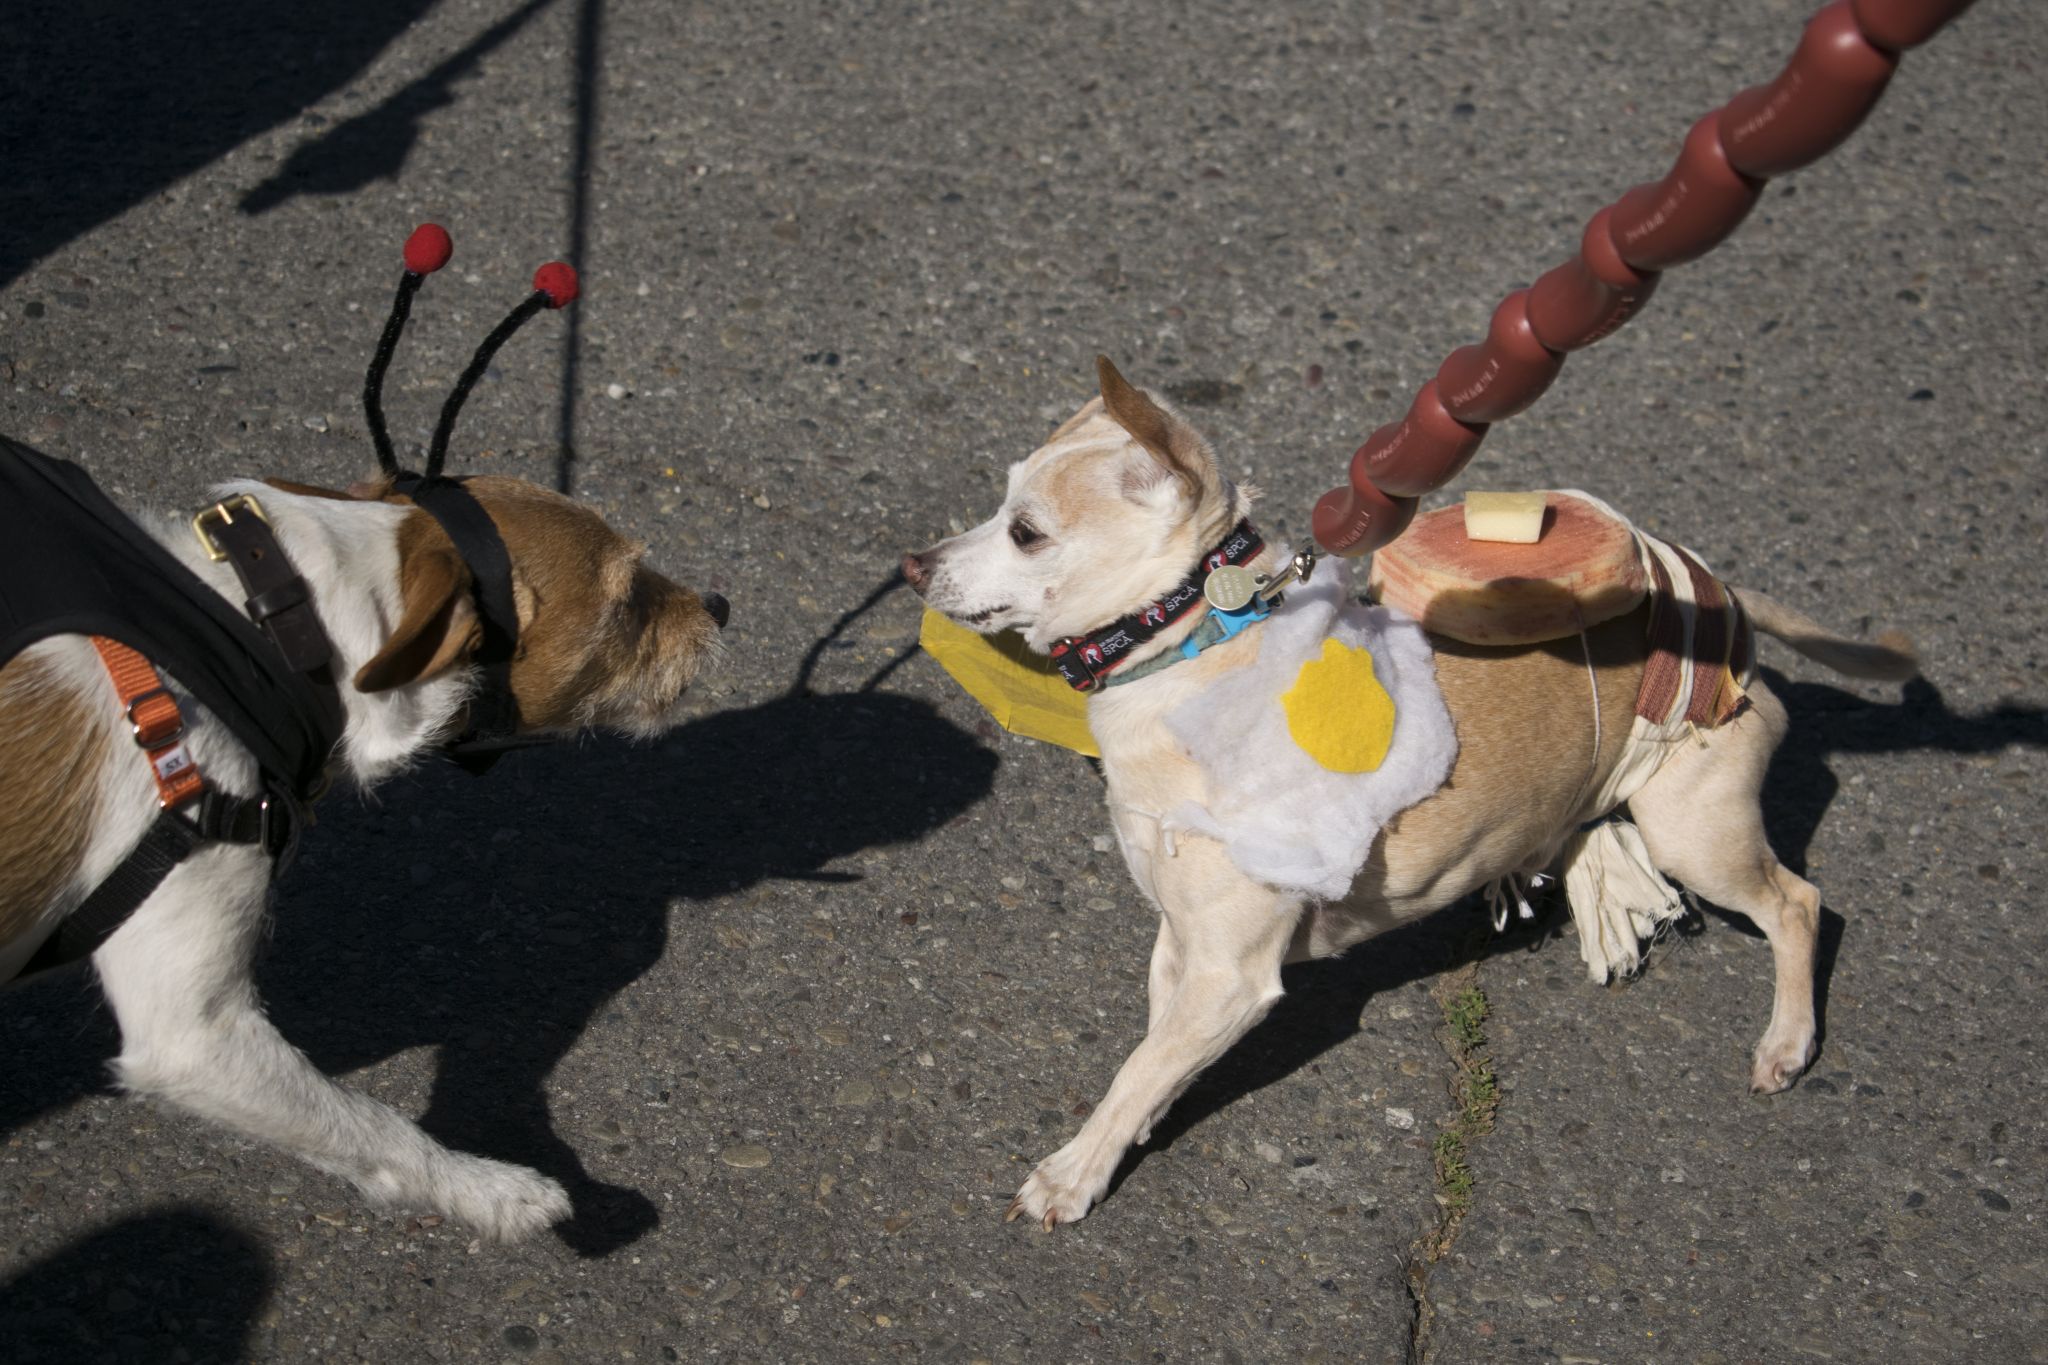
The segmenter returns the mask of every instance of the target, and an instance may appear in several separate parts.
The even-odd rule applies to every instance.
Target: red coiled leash
[[[1350,461],[1347,486],[1326,492],[1315,505],[1311,530],[1319,548],[1341,556],[1361,556],[1395,539],[1410,524],[1420,495],[1438,489],[1463,469],[1493,423],[1529,407],[1554,381],[1568,353],[1590,345],[1626,324],[1655,289],[1661,271],[1703,255],[1731,234],[1755,204],[1767,179],[1810,164],[1842,143],[1876,105],[1904,50],[1922,44],[1969,6],[1972,0],[1837,0],[1813,16],[1795,53],[1776,80],[1743,92],[1693,125],[1675,165],[1662,180],[1633,188],[1587,223],[1579,254],[1508,297],[1494,312],[1485,341],[1453,352],[1417,394],[1405,418],[1375,430]]]

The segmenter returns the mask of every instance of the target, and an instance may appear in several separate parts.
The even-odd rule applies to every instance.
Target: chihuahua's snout
[[[730,615],[730,605],[726,598],[716,592],[707,592],[700,595],[700,601],[705,611],[714,621],[721,630],[727,625]]]
[[[930,583],[930,569],[923,556],[917,553],[906,553],[901,562],[901,571],[906,582],[922,596]]]

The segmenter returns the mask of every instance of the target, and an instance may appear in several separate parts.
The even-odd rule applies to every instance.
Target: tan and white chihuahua
[[[1050,1227],[1082,1218],[1103,1195],[1126,1148],[1140,1142],[1194,1077],[1255,1025],[1280,996],[1283,963],[1332,955],[1509,875],[1547,866],[1580,824],[1608,813],[1590,803],[1627,743],[1626,726],[1608,726],[1597,747],[1587,668],[1608,715],[1630,715],[1646,658],[1646,606],[1577,640],[1499,649],[1431,637],[1437,682],[1456,729],[1458,753],[1449,782],[1386,826],[1344,899],[1318,904],[1249,879],[1211,838],[1164,839],[1154,813],[1207,802],[1206,777],[1168,730],[1167,715],[1258,655],[1258,627],[1174,665],[1091,695],[1087,719],[1101,753],[1113,822],[1135,883],[1161,916],[1149,973],[1149,1028],[1075,1139],[1036,1166],[1009,1209]],[[1101,393],[1010,472],[1006,499],[992,519],[903,560],[904,575],[932,608],[982,633],[1014,628],[1038,652],[1111,623],[1170,592],[1249,510],[1252,495],[1225,478],[1210,447],[1183,419],[1099,360]],[[1757,798],[1769,757],[1788,727],[1784,707],[1759,680],[1742,715],[1684,746],[1626,800],[1655,866],[1707,900],[1748,916],[1768,935],[1777,968],[1773,1017],[1754,1054],[1753,1089],[1781,1091],[1811,1062],[1815,1044],[1813,981],[1819,897],[1815,888],[1780,864],[1766,842]],[[1741,603],[1758,629],[1850,676],[1905,680],[1917,667],[1902,636],[1871,645],[1843,639],[1758,593],[1742,591]],[[1194,616],[1131,653],[1128,668],[1180,645],[1200,619]],[[1269,546],[1250,567],[1273,574],[1285,553]]]
[[[524,1236],[571,1212],[563,1187],[533,1170],[448,1150],[392,1109],[326,1079],[265,1018],[251,976],[270,884],[269,856],[256,844],[209,843],[178,865],[91,958],[123,1036],[115,1071],[124,1086],[283,1148],[391,1205],[444,1212],[495,1238]],[[281,546],[307,584],[333,650],[345,721],[333,771],[366,786],[403,768],[453,734],[476,683],[470,660],[482,640],[468,569],[437,521],[380,482],[341,495],[298,486],[230,483],[219,496],[256,495]],[[525,734],[595,728],[653,737],[674,723],[683,694],[716,645],[728,609],[716,595],[698,596],[642,564],[643,550],[586,506],[517,478],[477,477],[466,484],[497,526],[510,558],[521,641],[508,678]],[[0,671],[0,981],[5,981],[140,841],[159,813],[151,765],[130,738],[114,688],[86,637],[59,634],[28,647]],[[184,743],[208,782],[241,797],[259,791],[256,762],[230,730],[172,682],[185,722]],[[207,560],[183,517],[139,518],[139,523],[231,603],[243,597],[228,566]]]

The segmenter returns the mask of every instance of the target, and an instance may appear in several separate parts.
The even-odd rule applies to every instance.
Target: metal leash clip
[[[1280,571],[1269,578],[1261,574],[1255,593],[1261,600],[1269,603],[1276,602],[1285,588],[1292,583],[1307,584],[1320,557],[1314,540],[1304,542]]]
[[[1319,558],[1314,541],[1304,543],[1280,572],[1274,575],[1257,574],[1241,566],[1225,565],[1211,572],[1203,582],[1203,596],[1210,606],[1223,613],[1233,613],[1243,610],[1256,599],[1264,606],[1269,607],[1277,602],[1283,589],[1293,582],[1307,582]]]

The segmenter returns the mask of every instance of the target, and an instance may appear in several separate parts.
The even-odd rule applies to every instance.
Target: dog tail
[[[1905,682],[1920,675],[1918,655],[1910,639],[1900,631],[1888,630],[1880,633],[1874,642],[1858,641],[1834,634],[1814,620],[1760,592],[1745,588],[1738,591],[1740,603],[1757,629],[1789,645],[1799,653],[1835,671],[1851,677],[1881,681]]]

